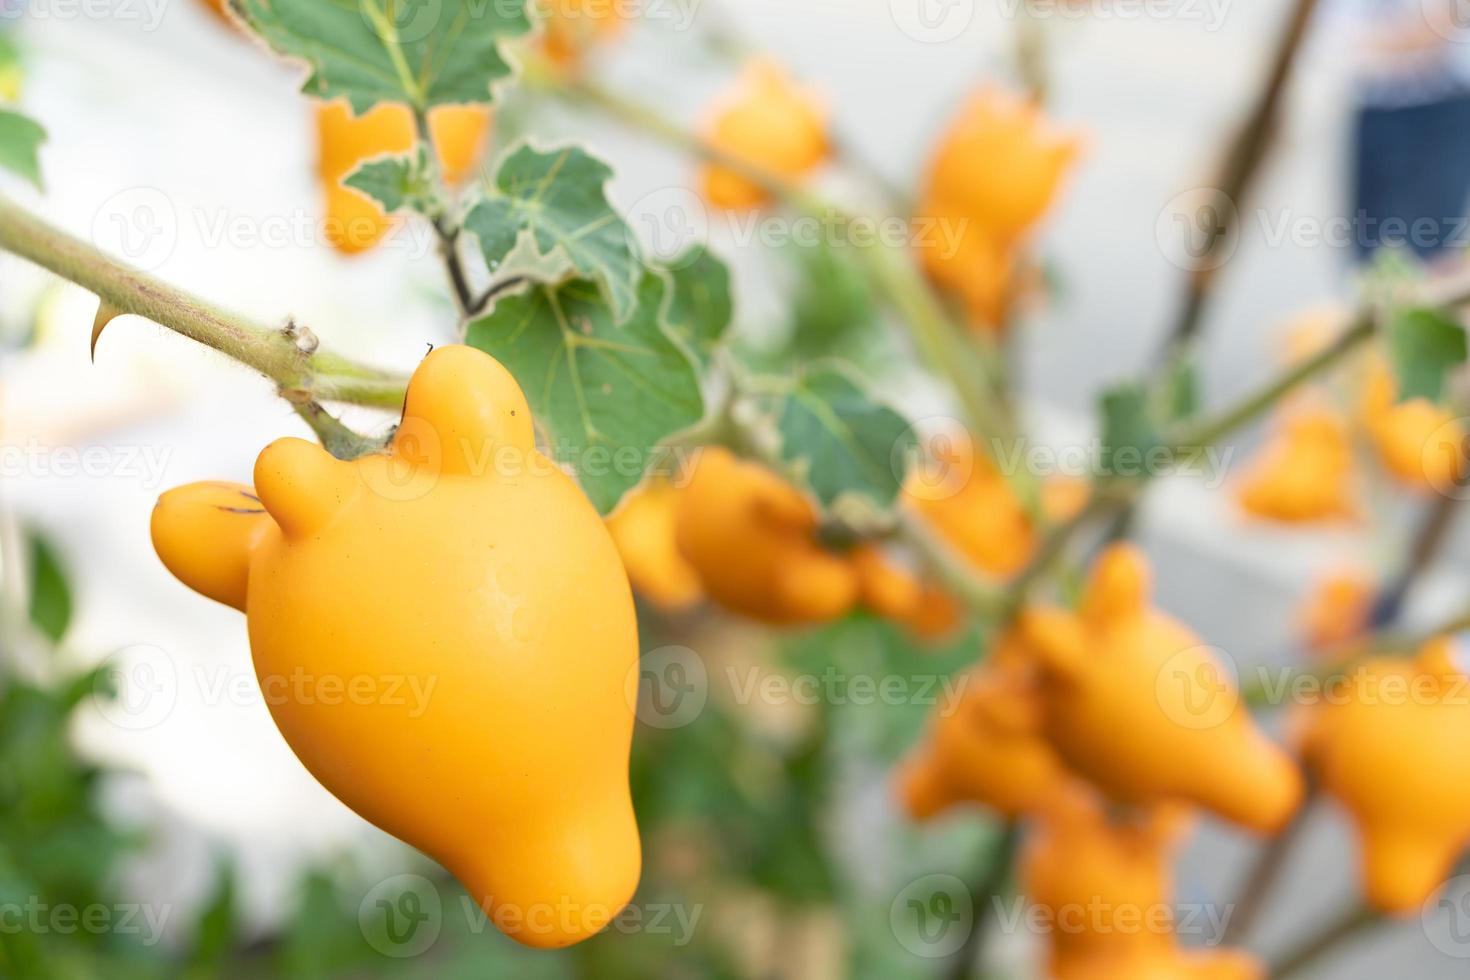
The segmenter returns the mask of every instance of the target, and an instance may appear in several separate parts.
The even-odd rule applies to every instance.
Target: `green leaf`
[[[667,318],[670,328],[685,344],[701,369],[707,369],[712,353],[723,339],[732,321],[733,313],[729,269],[703,245],[696,245],[672,262],[668,270],[672,288]]]
[[[541,284],[501,297],[487,314],[467,325],[466,342],[496,357],[518,379],[558,461],[571,464],[588,496],[603,514],[614,509],[627,491],[639,483],[663,440],[701,420],[704,409],[699,376],[688,354],[665,327],[668,287],[660,274],[645,273],[631,315],[621,322],[595,283],[577,279],[556,286]]]
[[[27,180],[39,190],[43,189],[38,152],[46,137],[45,129],[26,116],[6,109],[0,109],[0,169],[5,169]]]
[[[778,428],[782,438],[781,459],[794,463],[825,508],[846,494],[861,495],[886,508],[899,491],[909,464],[917,452],[917,439],[908,422],[896,412],[876,401],[841,367],[831,364],[815,366],[803,372],[785,399],[779,415]]]
[[[369,161],[359,166],[343,180],[344,185],[361,192],[376,200],[389,215],[405,207],[426,214],[435,197],[434,185],[430,173],[427,151],[421,144],[417,154],[388,157]]]
[[[490,195],[476,205],[466,217],[465,226],[477,236],[486,265],[494,273],[525,237],[533,248],[537,259],[551,259],[565,274],[570,273],[599,283],[619,323],[633,312],[642,269],[631,231],[606,199],[605,185],[613,173],[606,164],[577,147],[564,147],[542,153],[524,144],[509,155],[498,168]]]
[[[849,250],[824,246],[792,246],[787,251],[792,254],[799,277],[793,299],[791,348],[802,357],[829,356],[839,351],[852,349],[849,345],[878,321],[871,283]]]
[[[1398,383],[1398,397],[1400,401],[1421,398],[1437,401],[1443,393],[1446,375],[1452,369],[1464,363],[1467,357],[1467,343],[1465,329],[1459,323],[1438,310],[1418,308],[1396,312],[1388,327],[1388,345],[1390,358]]]
[[[1173,362],[1154,395],[1154,416],[1168,426],[1183,421],[1197,414],[1200,406],[1199,376],[1193,357],[1185,356]]]
[[[222,855],[215,860],[215,878],[213,891],[197,916],[193,930],[194,944],[189,957],[190,965],[195,973],[222,971],[228,965],[237,943],[236,909],[238,898],[235,866],[229,857]]]
[[[523,0],[231,0],[236,12],[277,54],[305,61],[312,69],[302,91],[321,99],[347,98],[357,114],[381,102],[405,103],[421,111],[440,104],[492,102],[491,85],[512,72],[500,49],[501,42],[528,32],[530,23]]]
[[[39,535],[31,533],[28,540],[29,566],[31,571],[29,619],[52,642],[59,642],[66,632],[72,617],[72,598],[62,565],[52,545]]]
[[[1141,476],[1144,456],[1161,446],[1163,442],[1149,406],[1149,394],[1141,384],[1129,382],[1108,389],[1101,395],[1102,437],[1100,465],[1103,473],[1125,477]]]

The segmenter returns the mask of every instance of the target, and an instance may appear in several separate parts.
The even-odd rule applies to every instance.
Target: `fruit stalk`
[[[401,408],[406,378],[359,364],[329,352],[304,349],[296,330],[274,330],[254,323],[117,260],[92,245],[53,226],[0,195],[0,250],[8,251],[96,294],[113,313],[138,315],[230,357],[273,380],[281,390],[311,401],[348,403],[390,409]]]

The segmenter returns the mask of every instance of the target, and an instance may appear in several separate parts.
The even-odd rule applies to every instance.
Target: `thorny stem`
[[[298,399],[356,404],[387,409],[401,408],[407,380],[395,374],[370,368],[328,352],[302,350],[291,331],[263,327],[122,263],[88,243],[54,227],[0,195],[0,250],[8,251],[98,295],[99,299],[118,313],[138,315],[211,348],[263,374]]]

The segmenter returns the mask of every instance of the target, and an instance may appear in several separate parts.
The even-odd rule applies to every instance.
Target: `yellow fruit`
[[[1234,678],[1197,636],[1182,624],[1148,606],[1149,574],[1146,559],[1131,545],[1113,545],[1098,558],[1080,613],[1037,609],[1022,614],[1020,637],[1042,670],[1047,736],[1068,766],[1119,801],[1137,805],[1180,803],[1195,804],[1241,826],[1262,831],[1279,829],[1297,809],[1303,793],[1302,778],[1290,757],[1258,730],[1240,700]]]
[[[738,459],[726,449],[712,447],[702,450],[677,512],[677,540],[680,551],[696,571],[710,599],[732,611],[769,624],[786,625],[832,621],[852,610],[860,589],[856,570],[847,558],[824,549],[816,539],[819,521],[816,509],[795,489],[765,467]]]
[[[764,59],[748,65],[736,90],[718,107],[706,134],[711,147],[759,170],[780,178],[801,178],[828,158],[825,112],[814,98],[802,91],[780,67]],[[710,164],[704,171],[705,197],[715,206],[728,209],[750,208],[766,203],[770,197],[762,187],[730,168]]]
[[[1282,429],[1262,451],[1236,489],[1239,503],[1249,514],[1285,523],[1313,523],[1352,519],[1358,512],[1353,500],[1352,449],[1347,426],[1337,414],[1324,408],[1306,406],[1285,416]]]
[[[555,65],[565,69],[575,69],[594,46],[614,39],[624,31],[626,24],[618,0],[538,0],[537,4],[542,17],[540,49]]]
[[[1353,817],[1361,837],[1364,892],[1370,904],[1384,913],[1414,915],[1450,875],[1470,843],[1470,731],[1470,679],[1454,659],[1454,645],[1446,638],[1427,644],[1416,659],[1379,658],[1346,669],[1345,679],[1318,702],[1307,707],[1297,721],[1304,757],[1326,793],[1341,802]]]
[[[942,235],[916,235],[916,250],[922,267],[936,284],[957,296],[963,304],[970,324],[983,330],[998,331],[1005,326],[1017,289],[1017,262],[1014,250],[991,239],[982,227],[970,226],[961,231],[956,226],[952,232],[958,239],[952,243]],[[922,208],[916,221],[916,229],[945,227],[940,222],[954,221],[943,216],[934,204]]]
[[[1422,397],[1396,403],[1397,385],[1389,365],[1380,359],[1371,364],[1362,399],[1361,419],[1380,460],[1389,473],[1402,483],[1422,490],[1445,492],[1458,487],[1464,479],[1466,454],[1470,439],[1464,427],[1450,411]]]
[[[425,851],[452,871],[500,929],[526,945],[559,948],[592,936],[629,901],[640,875],[640,846],[627,783],[639,649],[631,593],[617,552],[599,516],[576,485],[534,449],[532,416],[517,383],[497,361],[468,347],[442,347],[427,357],[410,382],[402,423],[386,452],[343,463],[302,439],[282,439],[265,448],[256,462],[254,491],[265,511],[220,508],[250,491],[210,484],[167,493],[153,516],[153,540],[162,560],[186,583],[245,610],[256,674],[279,729],[308,770],[345,804],[379,827]]]
[[[661,609],[671,612],[683,611],[697,604],[704,596],[697,572],[679,552],[676,539],[677,514],[682,490],[667,480],[655,479],[629,495],[618,509],[606,522],[635,590]]]
[[[1362,634],[1369,627],[1378,588],[1371,577],[1359,571],[1350,570],[1333,574],[1316,585],[1308,596],[1299,616],[1301,632],[1309,649],[1320,652],[1330,650]]]
[[[328,241],[344,254],[356,254],[374,247],[393,226],[393,219],[371,198],[340,183],[363,162],[374,157],[408,153],[416,139],[412,113],[406,105],[383,103],[356,117],[345,100],[340,100],[317,105],[318,170],[325,201],[324,233]],[[439,106],[429,114],[430,135],[446,181],[453,184],[463,181],[477,167],[490,126],[490,110],[483,105]]]
[[[1034,812],[1074,782],[1049,744],[1041,737],[1042,709],[1033,671],[1003,640],[987,662],[960,676],[955,691],[935,708],[927,738],[899,769],[896,787],[907,811],[914,819],[927,819],[959,803],[984,805],[1006,817],[1017,818]]]

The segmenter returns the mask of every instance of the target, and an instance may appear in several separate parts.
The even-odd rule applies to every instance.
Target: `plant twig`
[[[1384,916],[1367,906],[1358,905],[1349,909],[1323,929],[1309,937],[1278,960],[1268,974],[1270,980],[1284,980],[1299,973],[1316,963],[1340,944],[1385,924]]]
[[[456,303],[462,319],[466,319],[479,311],[459,251],[460,228],[452,227],[441,217],[431,222],[438,238],[438,250],[445,267]]]
[[[366,437],[354,431],[328,412],[317,402],[308,398],[296,397],[296,393],[282,392],[296,413],[314,432],[325,449],[338,460],[354,460],[373,453],[381,452],[386,444],[385,440]]]
[[[951,968],[947,974],[948,980],[969,980],[976,975],[984,956],[985,946],[990,934],[989,923],[989,909],[993,902],[1002,895],[1013,874],[1021,838],[1020,823],[1007,820],[1000,837],[987,855],[984,872],[972,890],[973,926],[962,947],[954,955]]]
[[[1313,814],[1318,796],[1317,788],[1312,786],[1291,821],[1262,848],[1246,876],[1238,897],[1232,904],[1230,918],[1220,942],[1224,947],[1240,945],[1250,934],[1264,909],[1267,900],[1286,869],[1289,856],[1304,836]]]
[[[398,375],[364,366],[325,351],[304,351],[291,331],[266,328],[174,287],[149,274],[127,266],[84,241],[58,229],[0,195],[0,250],[8,251],[90,291],[118,313],[138,315],[215,350],[265,375],[282,389],[301,392],[313,401],[350,403],[396,410],[402,405],[407,380]]]
[[[1199,330],[1217,279],[1220,250],[1225,246],[1239,221],[1239,212],[1250,192],[1272,141],[1283,99],[1318,0],[1296,0],[1274,54],[1264,83],[1251,112],[1228,153],[1219,189],[1229,206],[1223,214],[1209,213],[1208,239],[1198,268],[1192,272],[1187,282],[1184,303],[1168,335],[1164,358],[1166,362],[1193,340]]]

